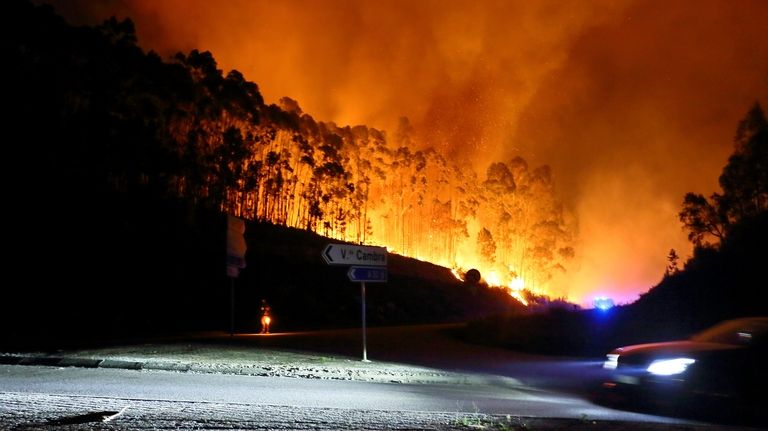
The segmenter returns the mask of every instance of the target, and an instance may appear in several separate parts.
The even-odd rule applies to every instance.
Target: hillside
[[[244,270],[238,284],[240,321],[244,328],[256,328],[257,307],[261,298],[266,298],[272,306],[278,328],[353,326],[360,324],[360,284],[348,281],[346,266],[335,267],[327,265],[321,257],[321,252],[328,243],[340,243],[303,230],[275,226],[265,223],[249,223],[246,230],[248,267]],[[507,311],[519,307],[518,303],[501,290],[482,287],[470,287],[454,278],[449,269],[391,253],[388,258],[388,283],[367,283],[368,323],[375,325],[460,321],[487,314]]]
[[[274,331],[359,325],[359,285],[348,282],[344,268],[327,267],[319,255],[328,240],[311,232],[331,231],[335,237],[362,238],[373,224],[392,219],[373,212],[373,188],[406,190],[389,183],[415,178],[425,155],[403,147],[394,152],[382,132],[363,126],[354,128],[316,121],[296,108],[265,104],[257,85],[234,70],[224,74],[211,53],[194,50],[165,60],[139,47],[132,20],[111,18],[96,26],[72,27],[49,6],[16,1],[5,4],[7,19],[15,25],[9,36],[11,73],[9,135],[17,137],[8,145],[11,180],[4,182],[4,195],[13,209],[8,213],[4,290],[0,308],[3,340],[131,335],[202,329],[229,329],[231,287],[225,271],[225,212],[249,220],[247,266],[234,286],[236,330],[254,331],[260,299],[268,299],[275,315]],[[369,323],[373,325],[456,321],[517,306],[505,292],[466,288],[444,268],[392,255],[388,283],[368,286]],[[451,235],[461,235],[461,225],[447,219],[441,221],[452,230],[437,243],[425,236],[423,244],[447,253]],[[364,150],[378,154],[363,162],[355,155]],[[437,215],[407,214],[407,218],[422,221]],[[391,193],[382,192],[382,199],[393,199]],[[432,209],[413,204],[410,208]]]
[[[25,237],[11,243],[16,250],[27,250],[10,258],[11,276],[26,282],[10,287],[2,306],[3,342],[38,338],[107,337],[209,329],[224,330],[229,328],[230,280],[226,277],[225,262],[226,217],[220,213],[192,207],[183,202],[141,194],[124,194],[107,191],[78,206],[67,206],[54,217],[27,216],[23,223],[36,229],[24,229]],[[331,240],[313,233],[264,223],[249,223],[246,232],[248,246],[246,267],[235,282],[235,326],[238,331],[256,331],[259,299],[267,299],[273,307],[275,331],[336,327],[354,327],[360,324],[360,286],[347,280],[346,267],[329,267],[321,257],[321,251]],[[448,269],[405,257],[390,254],[388,283],[369,283],[366,293],[369,325],[452,322],[515,309],[520,305],[503,291],[480,287],[470,288],[454,278]],[[39,259],[27,259],[42,248],[44,252]]]
[[[679,273],[665,277],[658,285],[642,296],[631,308],[632,315],[644,316],[648,333],[654,327],[656,332],[665,331],[671,336],[682,335],[699,330],[722,320],[743,316],[768,315],[768,277],[765,270],[768,254],[765,245],[768,238],[768,213],[763,213],[736,226],[718,249],[698,249],[695,255]]]
[[[737,225],[719,248],[698,249],[696,254],[679,273],[665,277],[634,303],[603,311],[598,309],[570,311],[560,309],[538,314],[523,314],[511,313],[481,318],[471,323],[464,334],[466,339],[481,343],[501,346],[517,350],[566,355],[586,355],[600,357],[617,346],[685,338],[722,320],[748,316],[768,316],[768,277],[765,270],[768,254],[765,244],[768,239],[768,212]]]

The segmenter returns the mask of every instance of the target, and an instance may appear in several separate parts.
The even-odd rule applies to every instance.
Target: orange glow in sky
[[[559,1],[353,0],[299,1],[115,0],[99,1],[50,1],[59,12],[75,23],[96,23],[112,15],[134,19],[140,45],[166,56],[191,49],[211,50],[223,70],[236,69],[258,84],[268,104],[290,96],[314,119],[352,125],[364,124],[386,130],[393,137],[400,117],[410,118],[417,147],[432,146],[483,173],[491,162],[522,156],[534,165],[550,164],[560,198],[579,216],[577,263],[549,293],[589,305],[594,296],[607,295],[617,303],[630,302],[661,280],[670,248],[685,259],[692,252],[677,217],[684,193],[691,191],[708,195],[717,190],[717,179],[732,150],[732,140],[738,122],[756,100],[768,101],[768,1]]]

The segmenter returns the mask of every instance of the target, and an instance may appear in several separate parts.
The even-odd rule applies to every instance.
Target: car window
[[[739,319],[722,322],[691,337],[692,341],[728,344],[743,345],[764,344],[768,334],[768,318],[756,318],[752,319]]]

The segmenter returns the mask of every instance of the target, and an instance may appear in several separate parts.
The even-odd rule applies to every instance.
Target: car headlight
[[[612,370],[617,368],[618,362],[619,354],[608,354],[606,360],[603,365],[604,370],[605,369],[610,369]]]
[[[683,373],[691,364],[695,363],[695,360],[690,358],[674,358],[676,359],[655,360],[648,366],[647,371],[652,374],[664,376],[674,375]]]

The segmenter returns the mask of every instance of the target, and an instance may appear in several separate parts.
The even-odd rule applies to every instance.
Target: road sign
[[[355,282],[387,282],[387,269],[380,267],[358,266],[351,266],[347,274],[350,281]]]
[[[387,253],[386,248],[382,247],[340,244],[328,244],[321,255],[328,265],[354,265],[377,266],[387,266]]]
[[[387,248],[381,247],[341,244],[327,244],[322,253],[323,259],[330,265],[350,265],[347,276],[351,282],[360,282],[361,288],[361,304],[363,351],[363,361],[368,363],[367,354],[366,327],[366,315],[365,282],[387,282]]]
[[[245,226],[244,220],[228,215],[227,218],[227,241],[226,245],[227,255],[227,264],[241,269],[246,267],[245,256],[247,245],[244,238]]]

